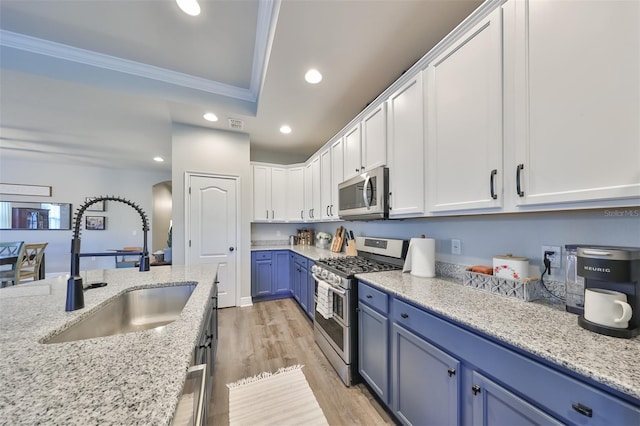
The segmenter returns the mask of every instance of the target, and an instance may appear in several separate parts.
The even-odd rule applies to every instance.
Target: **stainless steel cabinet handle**
[[[327,205],[326,210],[326,215],[329,216],[330,216],[329,209],[329,205]]]
[[[520,164],[517,166],[516,177],[516,188],[518,196],[522,197],[526,194],[521,189],[521,172],[524,168],[524,164]]]
[[[266,218],[268,221],[269,217],[269,212],[270,211],[266,210]]]
[[[333,205],[330,205],[330,216],[331,216],[335,215],[333,213]]]
[[[493,169],[491,172],[490,177],[490,190],[491,198],[495,200],[496,198],[497,200],[497,195],[495,192],[495,186],[494,188],[495,181],[495,177],[497,174],[497,169]]]
[[[304,219],[303,214],[303,210],[301,210],[301,214],[300,217],[301,215],[301,220],[303,220]]]
[[[593,417],[593,410],[590,408],[580,403],[576,403],[578,404],[572,404],[572,408],[579,413],[590,418]]]
[[[276,218],[275,217],[274,210],[272,210],[272,219]]]

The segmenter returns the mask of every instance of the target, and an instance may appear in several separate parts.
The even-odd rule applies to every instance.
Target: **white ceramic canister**
[[[528,274],[529,264],[528,258],[512,256],[510,253],[506,255],[493,257],[493,273],[496,277],[520,280],[526,278]]]

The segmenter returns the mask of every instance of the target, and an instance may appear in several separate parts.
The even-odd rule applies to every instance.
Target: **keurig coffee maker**
[[[615,337],[626,338],[632,338],[640,333],[640,248],[622,247],[608,247],[604,246],[590,247],[577,248],[577,274],[585,279],[585,304],[584,313],[578,317],[578,324],[582,327],[594,332]]]

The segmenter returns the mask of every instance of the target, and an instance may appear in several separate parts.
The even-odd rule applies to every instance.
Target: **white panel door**
[[[493,208],[500,208],[502,204],[502,158],[503,154],[502,133],[502,85],[501,12],[499,8],[479,23],[431,62],[426,71],[427,126],[428,132],[427,142],[428,150],[427,162],[429,211],[454,211]]]
[[[271,215],[271,168],[266,166],[253,166],[253,217],[254,221],[266,221],[270,219]]]
[[[237,243],[238,229],[237,179],[233,178],[193,175],[189,175],[189,183],[188,222],[187,236],[189,243],[186,264],[219,263],[218,274],[218,302],[220,307],[236,306],[236,291],[237,287],[236,276]]]
[[[310,162],[305,165],[304,170],[304,221],[311,221],[313,212],[312,213],[313,205],[313,182],[312,163]]]
[[[513,104],[505,112],[513,111],[505,128],[506,141],[516,145],[515,157],[505,166],[511,187],[509,192],[514,198],[516,205],[529,205],[632,198],[640,196],[640,2],[636,0],[624,1],[512,1],[505,6],[505,68],[514,74],[504,73],[510,88],[506,102]]]
[[[321,182],[320,177],[321,173],[320,166],[320,156],[318,155],[313,159],[311,163],[312,181],[312,213],[311,219],[315,221],[319,221],[322,217],[321,194]]]
[[[357,124],[344,135],[344,176],[345,180],[355,176],[361,173],[362,164],[361,159],[361,137],[360,124]]]
[[[271,170],[271,220],[274,221],[284,222],[286,220],[287,198],[287,187],[286,189],[287,169],[274,167]]]
[[[374,110],[365,117],[362,122],[362,159],[365,171],[367,171],[379,166],[383,166],[387,164],[387,118],[386,103],[383,102]]]
[[[290,222],[300,222],[304,220],[304,169],[301,167],[287,169],[287,208],[286,219]]]
[[[331,218],[330,208],[332,203],[331,197],[332,193],[331,188],[331,172],[332,168],[331,149],[327,147],[320,155],[320,183],[321,217],[323,220],[327,220]]]
[[[343,140],[339,139],[333,143],[331,147],[332,168],[331,173],[332,173],[331,182],[331,198],[332,202],[330,206],[330,212],[332,219],[338,219],[339,207],[339,196],[338,185],[344,181],[344,163]]]

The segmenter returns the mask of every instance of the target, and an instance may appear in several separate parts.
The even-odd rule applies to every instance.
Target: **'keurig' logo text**
[[[612,269],[608,268],[596,267],[587,265],[584,265],[584,270],[595,272],[610,273]]]

